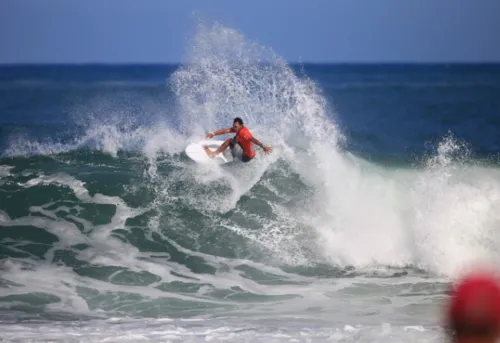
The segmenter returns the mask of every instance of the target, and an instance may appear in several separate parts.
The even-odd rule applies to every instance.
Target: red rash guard
[[[244,127],[240,129],[240,130],[236,135],[236,140],[238,144],[242,147],[243,152],[247,157],[252,158],[256,155],[256,151],[254,147],[253,146],[252,139],[252,135],[248,129],[248,128]]]

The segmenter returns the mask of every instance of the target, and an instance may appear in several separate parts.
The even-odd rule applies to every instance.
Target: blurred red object
[[[452,288],[446,315],[446,327],[448,332],[452,337],[455,342],[495,342],[500,336],[500,284],[495,274],[484,271],[470,273],[461,278]]]

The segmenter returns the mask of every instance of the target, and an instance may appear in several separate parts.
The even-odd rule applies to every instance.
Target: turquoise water
[[[197,33],[186,64],[146,66],[0,66],[0,319],[5,330],[4,339],[98,341],[110,340],[213,341],[402,341],[440,341],[440,306],[452,279],[473,261],[498,262],[500,186],[498,170],[500,93],[500,67],[496,65],[289,65],[267,47],[257,46],[232,29],[214,25]],[[250,163],[208,167],[195,164],[182,152],[188,143],[202,138],[206,132],[231,125],[233,117],[240,115],[257,138],[275,149],[269,157],[261,153]]]

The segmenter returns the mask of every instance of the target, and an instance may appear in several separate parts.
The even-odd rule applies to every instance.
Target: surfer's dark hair
[[[243,125],[243,120],[241,118],[237,117],[235,119],[234,117],[233,123],[237,122],[241,125]]]

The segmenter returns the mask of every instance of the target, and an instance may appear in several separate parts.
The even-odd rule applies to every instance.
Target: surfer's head
[[[237,133],[243,126],[243,122],[241,118],[237,117],[233,119],[233,128]]]

